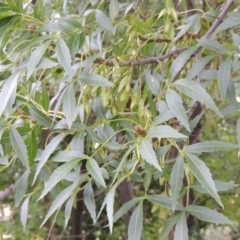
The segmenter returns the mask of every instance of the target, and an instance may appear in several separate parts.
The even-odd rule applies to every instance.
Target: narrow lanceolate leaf
[[[236,96],[236,91],[235,86],[232,80],[230,79],[228,83],[227,89],[226,96],[232,105],[235,106],[236,110],[238,110],[238,104]]]
[[[22,138],[16,129],[12,126],[10,128],[10,138],[12,146],[15,152],[18,157],[22,162],[23,165],[29,170],[30,170],[28,159],[27,150],[27,148]]]
[[[212,210],[208,208],[199,206],[189,205],[190,206],[186,207],[186,211],[190,212],[191,214],[192,215],[201,220],[204,221],[217,224],[233,224],[233,222],[228,219],[228,218],[221,214],[216,211]]]
[[[66,204],[65,209],[65,223],[64,227],[66,228],[68,224],[72,211],[73,206],[75,198],[74,194],[73,196],[70,197]]]
[[[115,192],[116,188],[114,187],[112,187],[109,191],[106,196],[106,206],[107,214],[109,225],[110,232],[112,233],[113,225],[113,220],[114,204],[114,200]]]
[[[34,6],[34,17],[42,21],[44,21],[45,17],[44,8],[44,0],[37,0],[37,1]]]
[[[0,116],[1,116],[6,107],[10,100],[13,95],[15,98],[16,92],[17,83],[20,73],[19,71],[18,73],[11,75],[6,81],[2,88],[0,95]]]
[[[216,180],[214,182],[217,190],[218,192],[223,191],[229,191],[227,190],[240,186],[237,184],[232,183],[234,182],[224,182]],[[201,185],[202,184],[198,182],[194,182],[194,183],[190,185],[191,189],[193,189],[195,191],[202,193],[208,193],[208,191]]]
[[[189,80],[187,79],[180,79],[173,83],[179,91],[180,91],[186,95],[191,98],[204,104],[211,109],[217,114],[221,116],[223,116],[222,115],[219,110],[216,106],[214,102],[210,96],[206,91],[198,82]]]
[[[118,15],[119,9],[119,4],[117,0],[112,0],[110,1],[109,12],[110,18],[113,19]]]
[[[104,187],[106,187],[106,185],[104,179],[102,175],[102,172],[98,164],[94,159],[89,159],[91,160],[87,160],[87,162],[86,167],[89,174],[91,174],[91,175],[94,179],[96,181],[101,185]]]
[[[147,69],[143,72],[145,72],[145,74],[148,86],[153,94],[156,95],[160,94],[159,93],[160,87],[160,85],[156,78],[152,75],[150,70],[148,69]]]
[[[28,150],[27,154],[28,154],[29,161],[30,165],[32,164],[37,154],[38,146],[37,138],[36,137],[34,133],[35,132],[32,132],[29,139]]]
[[[165,224],[163,229],[160,235],[160,238],[158,239],[165,240],[167,238],[170,232],[178,220],[179,218],[179,214],[176,214],[176,213],[170,217]]]
[[[76,115],[75,112],[76,107],[75,102],[75,95],[72,84],[71,86],[70,84],[65,90],[63,97],[63,110],[66,117],[67,122],[68,124],[68,128],[70,129],[74,120]]]
[[[192,79],[200,73],[204,68],[215,56],[214,54],[214,56],[210,55],[211,56],[208,56],[201,58],[194,63],[192,67],[189,71],[186,78],[191,80]]]
[[[57,58],[60,64],[64,69],[67,74],[70,75],[72,74],[71,65],[71,56],[68,48],[64,40],[60,38],[56,45],[56,50]]]
[[[29,172],[27,169],[21,177],[20,175],[20,177],[17,181],[15,185],[16,192],[15,193],[15,207],[18,207],[21,202],[23,199],[27,189],[28,183]]]
[[[183,212],[179,214],[178,220],[176,224],[174,235],[174,240],[188,240],[188,229],[186,220],[186,216],[185,212]]]
[[[144,199],[142,198],[144,197],[138,197],[136,198],[135,198],[129,201],[119,208],[118,210],[114,215],[114,222],[115,222],[131,209],[139,202]]]
[[[99,10],[96,10],[95,14],[96,20],[99,25],[107,30],[112,31],[110,32],[114,33],[114,29],[110,19],[106,14]]]
[[[230,28],[236,26],[240,24],[240,17],[239,12],[234,13],[230,14],[230,16],[221,23],[215,31],[215,34],[219,32]]]
[[[227,143],[219,141],[206,141],[204,142],[196,143],[188,146],[185,148],[186,152],[191,153],[196,153],[211,152],[218,151],[226,149],[236,149],[239,147],[235,144]]]
[[[147,200],[151,202],[152,203],[165,208],[172,209],[173,204],[172,203],[172,199],[164,195],[159,194],[155,194],[153,195],[149,195],[147,196]],[[181,204],[177,203],[175,208],[176,210],[180,210],[184,207]]]
[[[171,190],[172,196],[171,195],[172,201],[172,207],[173,211],[175,210],[177,202],[181,188],[182,188],[184,175],[184,163],[183,159],[181,155],[178,155],[178,156],[172,170],[170,181]]]
[[[173,62],[170,69],[169,81],[172,82],[177,75],[185,65],[192,55],[197,51],[198,47],[199,46],[193,46],[195,47],[191,47],[180,54]]]
[[[140,240],[141,238],[142,229],[143,225],[143,202],[141,201],[135,209],[130,219],[129,225],[128,228],[128,240]]]
[[[209,170],[203,161],[202,161],[197,157],[196,156],[191,154],[192,153],[187,153],[186,155],[186,159],[188,163],[190,169],[193,174],[200,183],[206,188],[208,192],[216,201],[222,208],[223,206],[223,205],[217,192],[217,190],[211,174]]]
[[[175,117],[175,114],[170,110],[168,109],[164,111],[158,115],[155,119],[153,123],[154,125],[158,125]]]
[[[237,122],[237,142],[239,148],[240,145],[240,117]]]
[[[32,53],[29,59],[27,66],[27,79],[29,79],[29,78],[35,70],[42,57],[50,42],[45,42],[47,43],[42,44],[35,49]]]
[[[44,112],[40,110],[36,107],[34,105],[30,105],[29,103],[28,108],[30,113],[33,118],[41,125],[45,127],[51,128],[52,124],[53,124],[53,120]]]
[[[139,146],[139,151],[142,158],[147,162],[152,165],[160,171],[162,171],[162,170],[159,164],[154,150],[153,149],[152,145],[148,139],[144,139]]]
[[[216,41],[211,39],[205,39],[203,40],[202,40],[199,42],[200,46],[201,46],[208,49],[216,52],[217,53],[228,53],[229,51],[228,49]]]
[[[49,144],[48,144],[44,150],[41,155],[40,160],[36,168],[35,176],[34,177],[33,184],[34,184],[39,173],[42,168],[49,158],[50,156],[55,150],[60,143],[64,138],[65,136],[65,134],[61,133],[52,139]]]
[[[23,10],[22,4],[22,0],[7,0],[9,8],[14,11],[17,12],[22,12]]]
[[[221,95],[221,99],[224,100],[226,95],[228,83],[230,79],[231,75],[231,59],[232,58],[228,57],[222,61],[219,66],[218,75],[218,83]]]
[[[89,181],[85,186],[83,196],[84,202],[88,210],[93,221],[93,225],[96,221],[96,210],[95,199],[93,190],[91,181]]]
[[[166,94],[166,99],[168,106],[171,111],[175,116],[183,125],[188,131],[190,131],[190,127],[189,126],[187,114],[186,114],[181,97],[174,91],[170,89],[169,88]]]
[[[95,74],[82,74],[81,76],[80,74],[79,80],[83,83],[87,85],[94,86],[109,86],[111,87],[115,85],[109,81],[105,78],[102,77],[102,76]]]
[[[44,197],[55,185],[63,179],[64,179],[67,174],[68,173],[79,163],[80,159],[74,159],[72,160],[67,162],[63,164],[54,170],[54,171],[47,182],[45,183],[43,192],[39,198],[40,199]]]
[[[68,187],[61,192],[55,199],[52,204],[45,218],[40,227],[42,227],[44,224],[55,211],[62,206],[65,201],[71,196],[74,190],[78,187],[79,183],[79,179],[78,179]]]
[[[74,58],[76,54],[80,49],[83,45],[85,40],[85,35],[82,31],[82,33],[76,33],[72,34],[72,35],[68,40],[67,44],[70,51],[71,57]]]
[[[28,208],[30,196],[28,196],[24,201],[21,207],[21,215],[20,213],[21,222],[23,226],[23,230],[25,230],[28,216]]]
[[[162,126],[157,126],[152,128],[148,130],[148,136],[151,138],[155,138],[153,137],[160,138],[186,138],[188,137],[180,133],[176,130],[169,126],[161,125]]]

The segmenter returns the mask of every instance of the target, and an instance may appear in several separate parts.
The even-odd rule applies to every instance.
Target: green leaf
[[[114,218],[113,222],[115,222],[120,218],[132,208],[139,202],[144,199],[142,198],[144,197],[139,197],[135,198],[127,202],[119,208],[117,212],[114,215],[113,220]]]
[[[95,16],[96,20],[99,25],[107,30],[111,31],[114,35],[114,29],[110,19],[109,18],[106,14],[99,10],[96,10],[95,12]]]
[[[87,127],[85,128],[88,135],[88,136],[92,142],[98,143],[102,143],[102,140],[100,138],[91,128]]]
[[[210,96],[206,91],[198,82],[189,80],[187,79],[180,79],[173,83],[177,89],[189,97],[195,100],[196,101],[198,101],[210,108],[217,114],[221,116],[223,116],[222,115],[219,110],[216,106],[214,102]]]
[[[74,135],[74,136],[71,142],[71,149],[74,151],[76,151],[82,154],[84,151],[84,137],[85,133],[86,132],[82,131],[78,133]]]
[[[17,84],[18,80],[20,73],[21,72],[17,72],[9,77],[6,81],[2,88],[0,95],[0,100],[1,104],[0,105],[0,116],[1,116],[4,110],[5,110],[11,99],[13,96],[15,99]],[[12,101],[11,106],[13,103]]]
[[[143,139],[143,140],[139,146],[139,151],[142,158],[147,162],[152,165],[160,171],[162,171],[162,170],[157,159],[155,152],[153,149],[152,145],[148,139]]]
[[[77,159],[75,158],[63,164],[55,169],[51,175],[48,181],[45,183],[43,192],[39,198],[40,199],[44,197],[57,183],[64,179],[67,174],[79,163],[81,159],[77,158]]]
[[[172,208],[174,212],[177,202],[180,192],[181,189],[183,185],[184,171],[184,162],[182,156],[179,154],[173,167],[171,174],[170,182],[172,197],[171,195],[172,201]]]
[[[64,40],[60,38],[56,45],[56,50],[57,58],[60,64],[64,69],[66,73],[70,76],[72,75],[71,62],[71,56],[68,48]]]
[[[138,205],[133,212],[133,213],[130,219],[128,229],[128,240],[140,240],[141,238],[143,223],[143,201],[141,201]]]
[[[191,154],[192,153],[187,153],[186,155],[186,159],[188,163],[190,169],[193,174],[200,183],[206,188],[208,192],[216,201],[222,208],[223,206],[223,205],[217,192],[217,190],[211,174],[209,170],[203,161],[202,161],[197,157],[196,156]]]
[[[146,199],[152,203],[157,205],[168,209],[172,209],[173,203],[172,204],[172,199],[164,195],[156,194],[152,195],[147,195],[147,198]],[[177,203],[175,209],[177,210],[181,210],[183,208],[181,204]]]
[[[199,46],[193,46],[195,47],[191,47],[180,54],[173,62],[170,69],[169,80],[170,84],[171,83],[181,70],[185,65],[192,55],[197,51],[198,47]]]
[[[185,151],[189,153],[196,153],[211,152],[218,151],[226,149],[235,149],[239,147],[235,144],[227,143],[219,141],[205,141],[203,142],[197,143],[190,145],[185,148]]]
[[[112,0],[110,1],[109,10],[109,15],[112,20],[118,15],[119,9],[119,4],[117,0]]]
[[[151,138],[186,138],[188,137],[184,135],[179,133],[178,131],[170,127],[170,126],[161,125],[152,128],[148,130],[148,136]]]
[[[71,196],[67,202],[65,208],[65,223],[64,227],[66,228],[68,224],[72,211],[73,206],[75,198],[75,196]]]
[[[224,100],[226,95],[227,89],[228,84],[231,76],[231,57],[227,57],[227,58],[222,60],[219,66],[218,75],[218,83],[221,95],[222,102]]]
[[[67,122],[68,124],[68,128],[70,129],[74,120],[76,116],[76,110],[75,95],[72,84],[68,85],[70,86],[67,86],[64,92],[63,99],[63,110],[66,117]]]
[[[102,77],[102,76],[95,74],[81,74],[79,78],[79,80],[83,83],[87,85],[94,86],[109,86],[111,87],[115,85],[109,81],[105,78]]]
[[[22,164],[28,169],[26,170],[30,170],[28,159],[27,150],[27,148],[21,136],[16,129],[12,126],[10,128],[10,138],[12,146],[17,156],[22,162]]]
[[[40,125],[50,128],[52,127],[53,121],[47,114],[46,116],[46,113],[40,110],[36,107],[33,105],[29,104],[28,107],[29,111],[31,115]]]
[[[170,89],[168,89],[166,95],[166,101],[168,105],[168,106],[171,111],[175,116],[183,125],[188,131],[190,131],[190,127],[188,122],[188,118],[184,108],[182,100],[180,96],[174,91]]]
[[[235,86],[232,80],[230,78],[228,84],[227,89],[226,96],[229,100],[231,104],[235,105],[236,109],[238,109],[238,104],[236,95]]]
[[[217,190],[218,192],[221,191],[226,191],[235,187],[240,186],[237,184],[232,183],[234,182],[224,182],[215,180],[214,182]],[[196,182],[190,185],[191,189],[193,189],[195,191],[202,193],[208,193],[207,189],[200,184],[202,183]]]
[[[228,49],[216,41],[211,39],[203,39],[205,40],[201,40],[199,43],[199,45],[203,47],[212,51],[214,51],[218,53],[228,53],[229,51]]]
[[[79,179],[78,179],[68,187],[61,192],[55,199],[52,204],[40,227],[42,227],[49,218],[57,209],[61,207],[66,200],[71,196],[73,192],[79,185]]]
[[[234,13],[234,11],[230,16],[221,23],[215,31],[214,34],[216,34],[221,31],[231,28],[240,24],[240,17],[239,12]]]
[[[177,223],[176,223],[174,235],[174,240],[188,240],[188,229],[187,225],[186,216],[185,212],[183,212],[179,214]]]
[[[7,0],[9,8],[13,11],[17,12],[21,12],[19,13],[23,12],[22,1],[23,0]]]
[[[145,73],[146,78],[148,86],[152,93],[153,94],[156,96],[159,95],[160,87],[160,85],[156,78],[152,75],[150,70],[149,69],[145,69],[144,73]]]
[[[104,179],[102,175],[102,172],[100,168],[99,167],[98,163],[93,159],[91,159],[87,160],[87,162],[86,167],[89,174],[91,174],[91,175],[94,179],[97,182],[104,187],[106,187],[106,185]]]
[[[158,115],[155,119],[153,123],[154,125],[158,125],[175,117],[175,114],[170,110],[168,109],[164,111]]]
[[[208,208],[199,206],[189,205],[190,206],[186,207],[186,211],[190,212],[191,214],[192,215],[201,220],[207,222],[218,224],[233,224],[233,222],[228,219],[228,218],[221,214],[216,211],[212,210]]]
[[[60,143],[65,137],[66,135],[63,133],[61,133],[59,134],[53,138],[50,142],[46,147],[42,153],[40,157],[40,160],[36,168],[35,176],[34,177],[33,184],[34,184],[39,173],[42,168],[49,158],[50,156],[54,151]]]
[[[39,63],[44,53],[48,47],[50,42],[48,40],[47,42],[38,46],[32,53],[28,61],[27,68],[27,80],[28,80],[36,68],[36,67]]]
[[[159,239],[163,240],[167,238],[170,232],[179,219],[179,214],[180,216],[179,212],[177,215],[176,213],[170,217],[166,222],[162,231],[160,235],[160,238]]]
[[[157,158],[161,158],[163,156],[169,151],[170,147],[170,145],[167,145],[160,147],[156,150],[156,154]]]
[[[21,207],[21,215],[20,213],[21,222],[23,226],[23,230],[25,230],[28,216],[28,208],[30,196],[28,196],[24,201]]]
[[[21,202],[23,199],[25,194],[26,194],[28,183],[29,172],[27,169],[23,174],[23,175],[19,177],[20,178],[16,181],[15,188],[16,189],[15,196],[15,207],[18,207]]]
[[[38,19],[43,22],[44,22],[45,17],[44,8],[44,0],[37,0],[34,6],[34,17]]]
[[[233,40],[236,46],[239,47],[240,45],[240,36],[236,34],[233,32],[231,32]]]
[[[78,151],[58,151],[56,154],[51,157],[51,161],[58,162],[68,162],[74,159],[86,158],[87,156]]]
[[[69,48],[72,59],[74,59],[74,58],[77,53],[81,48],[83,45],[85,41],[85,35],[82,31],[81,33],[76,33],[72,34],[70,38],[68,39],[67,44],[68,48]]]
[[[58,65],[59,64],[47,58],[42,58],[39,63],[35,69],[35,70],[44,69],[50,69]]]
[[[206,56],[199,59],[194,63],[192,67],[189,71],[186,78],[188,79],[192,79],[199,74],[210,61],[216,57],[216,55],[208,55],[210,56]]]
[[[95,198],[91,182],[90,180],[85,186],[84,188],[83,199],[87,209],[88,209],[88,210],[93,221],[93,225],[96,221],[96,211]]]
[[[114,204],[114,200],[115,192],[116,188],[114,187],[112,187],[106,195],[106,206],[107,214],[109,225],[110,233],[112,233],[113,225],[113,220]]]
[[[237,122],[237,143],[239,147],[240,145],[240,117]]]
[[[152,169],[151,165],[146,162],[145,163],[145,172],[146,172],[144,177],[144,181],[143,185],[144,183],[144,188],[145,192],[147,192],[150,185],[152,181],[152,177],[153,173],[152,174]]]

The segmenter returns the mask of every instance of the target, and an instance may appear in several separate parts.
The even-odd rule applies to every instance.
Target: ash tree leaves
[[[99,75],[95,74],[81,74],[79,78],[80,82],[84,83],[84,84],[92,86],[107,86],[111,87],[115,85],[109,81],[105,78]]]
[[[96,20],[99,25],[105,29],[108,30],[114,34],[114,28],[109,17],[104,13],[100,10],[96,10],[95,13]]]
[[[166,94],[166,99],[168,106],[171,111],[175,116],[185,127],[188,131],[190,131],[190,127],[188,122],[188,118],[184,108],[182,100],[180,96],[174,91],[170,89],[169,88]]]
[[[222,60],[219,66],[218,75],[218,82],[221,95],[222,100],[224,100],[226,95],[227,89],[228,84],[231,76],[231,59],[230,57],[226,57],[228,58]]]
[[[222,116],[222,115],[217,107],[211,97],[206,91],[198,82],[189,80],[187,79],[182,79],[175,81],[173,84],[177,89],[186,95],[191,98],[204,104],[211,109],[217,114],[220,116]]]
[[[159,164],[155,153],[152,147],[152,145],[148,139],[144,139],[139,146],[139,151],[143,159],[147,162],[152,165],[160,171],[162,171],[162,170]]]
[[[193,174],[200,183],[206,188],[208,192],[216,201],[222,208],[223,206],[223,205],[217,192],[217,190],[214,182],[212,178],[211,174],[209,170],[203,161],[202,161],[196,156],[190,153],[187,153],[186,155],[186,159],[190,169]]]

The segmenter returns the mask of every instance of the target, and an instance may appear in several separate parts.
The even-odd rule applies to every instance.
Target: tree
[[[19,175],[15,184],[15,206],[19,207],[23,228],[27,228],[28,209],[37,209],[36,200],[50,206],[46,214],[44,208],[39,210],[44,217],[41,224],[50,234],[51,239],[55,239],[58,233],[50,217],[55,214],[57,225],[67,227],[71,218],[71,239],[83,239],[108,222],[109,232],[113,232],[113,224],[124,215],[128,239],[140,239],[149,232],[142,230],[147,213],[144,208],[152,209],[154,218],[154,211],[160,211],[162,221],[157,219],[160,239],[187,239],[195,219],[216,224],[234,224],[219,211],[224,207],[218,192],[237,186],[232,183],[214,180],[204,159],[205,153],[228,149],[237,149],[240,141],[239,132],[237,138],[239,143],[222,142],[217,138],[205,137],[206,141],[199,142],[202,121],[207,115],[219,119],[238,110],[234,80],[240,68],[238,57],[240,40],[239,32],[240,16],[237,2],[230,0],[219,3],[215,1],[179,1],[165,0],[164,4],[157,1],[86,1],[35,1],[7,0],[0,3],[0,12],[1,90],[0,94],[1,170],[6,174],[10,171]],[[209,195],[212,199],[211,209],[196,200],[195,192]],[[90,221],[84,214],[85,206],[94,226],[84,235]]]

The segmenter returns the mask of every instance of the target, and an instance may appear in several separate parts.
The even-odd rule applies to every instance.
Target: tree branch
[[[224,18],[227,14],[230,9],[235,2],[235,0],[228,0],[224,6],[223,6],[222,10],[212,25],[208,31],[201,39],[202,40],[210,38],[210,37],[214,32],[219,25],[221,24]]]
[[[159,55],[155,57],[147,57],[137,60],[131,60],[123,62],[118,62],[118,64],[120,67],[129,66],[133,66],[149,64],[157,63],[165,60],[175,55],[177,55],[186,50],[188,48],[186,47],[182,48],[181,48],[171,51],[168,53],[164,55]],[[114,62],[110,60],[105,60],[101,58],[99,58],[94,62],[97,63],[104,64],[110,67],[112,67],[114,66]]]

